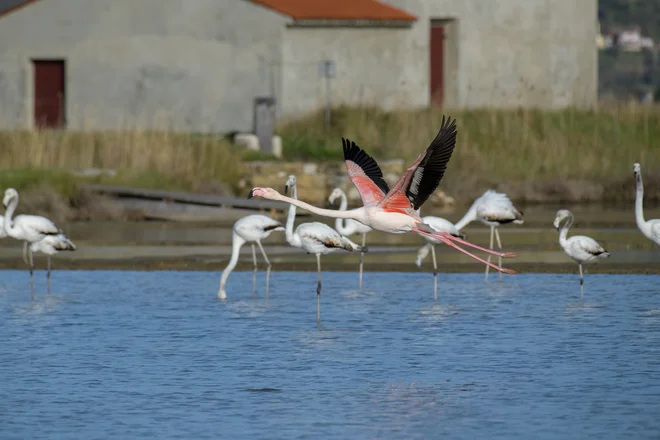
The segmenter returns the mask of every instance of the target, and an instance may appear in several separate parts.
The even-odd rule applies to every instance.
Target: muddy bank
[[[604,204],[632,204],[635,197],[635,185],[631,173],[630,177],[597,182],[588,180],[562,179],[516,182],[497,182],[479,181],[478,177],[470,177],[464,184],[452,186],[449,181],[445,192],[441,186],[425,205],[425,212],[437,209],[455,209],[459,211],[466,209],[474,199],[490,188],[506,193],[517,205]],[[148,220],[151,214],[138,206],[120,202],[112,197],[96,193],[84,185],[79,185],[71,196],[64,197],[49,187],[40,186],[21,193],[21,200],[17,213],[27,213],[46,216],[56,222],[122,220]],[[335,186],[345,189],[350,200],[348,206],[357,206],[360,202],[358,193],[339,167],[321,166],[303,167],[310,164],[290,164],[284,167],[278,166],[277,171],[269,164],[254,165],[253,178],[243,180],[237,197],[241,197],[240,190],[247,194],[252,186],[271,186],[277,188],[282,186],[283,176],[297,172],[300,185],[300,198],[319,206],[328,206],[327,197]],[[645,178],[645,204],[651,206],[660,202],[660,176],[648,174]],[[387,164],[385,176],[392,181],[397,174],[393,170],[403,163],[392,161]],[[215,192],[213,184],[200,190],[205,194],[226,194],[225,190]]]

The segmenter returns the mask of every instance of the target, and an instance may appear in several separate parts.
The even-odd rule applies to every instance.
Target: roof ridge
[[[0,0],[0,18],[5,16],[22,8],[26,6],[39,0]]]
[[[393,21],[407,22],[416,21],[417,17],[401,9],[378,0],[261,0],[250,0],[255,4],[260,5],[297,20],[342,20]]]

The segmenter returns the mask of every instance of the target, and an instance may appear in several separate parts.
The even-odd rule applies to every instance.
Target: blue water
[[[54,271],[52,296],[45,295],[45,273],[37,272],[37,299],[31,303],[26,271],[0,271],[0,439],[190,438],[350,439],[373,438],[557,439],[574,438],[658,438],[660,434],[660,276],[587,274],[584,300],[580,299],[577,275],[522,274],[485,284],[481,274],[439,274],[439,303],[433,301],[431,276],[426,273],[365,273],[365,292],[356,291],[356,273],[325,273],[321,327],[316,324],[316,273],[273,272],[268,302],[259,288],[256,299],[251,298],[251,272],[236,272],[229,278],[227,302],[216,301],[219,273],[204,272]]]

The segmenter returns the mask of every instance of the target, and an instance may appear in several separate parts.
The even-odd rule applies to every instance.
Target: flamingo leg
[[[502,246],[499,234],[499,232],[498,228],[495,228],[495,232],[496,240],[498,247],[501,251],[502,247]],[[502,257],[500,256],[498,256],[498,265],[501,266],[502,266]],[[501,271],[499,274],[499,279],[501,282],[502,276]]]
[[[50,295],[51,291],[50,287],[51,271],[51,257],[49,254],[47,257],[47,279],[48,291],[48,295]]]
[[[432,257],[434,269],[433,273],[434,277],[434,299],[437,303],[437,266],[435,250],[435,247],[432,243],[431,246]]]
[[[364,252],[365,251],[361,251],[360,259],[359,276],[359,289],[361,290],[362,288],[363,272]],[[366,245],[366,233],[362,233],[362,246],[363,250]]]
[[[317,324],[320,324],[320,311],[321,309],[320,302],[322,285],[321,280],[321,265],[320,254],[316,254],[317,262],[318,279],[317,290]]]
[[[266,280],[266,299],[268,299],[269,291],[269,280],[271,269],[271,264],[268,258],[260,241],[261,240],[256,241],[267,265]]]
[[[490,228],[490,242],[489,249],[493,251],[493,247],[494,233],[495,229],[493,225]],[[489,266],[486,266],[485,273],[485,281],[488,282],[489,268]],[[489,253],[488,258],[488,259],[489,264],[491,260],[491,256]]]
[[[585,297],[584,296],[584,286],[583,288],[584,282],[583,271],[582,264],[579,264],[580,280],[580,284],[581,298]]]
[[[256,284],[257,266],[256,253],[254,243],[252,243],[251,246],[252,250],[253,262],[253,275],[252,292],[252,296],[255,297],[256,288]]]
[[[517,254],[512,252],[500,252],[484,248],[469,242],[453,236],[445,232],[436,232],[435,234],[425,233],[423,234],[442,241],[449,240],[458,243],[480,250],[489,254],[497,256],[501,256],[505,258],[512,258],[517,256]],[[416,232],[421,233],[416,228],[411,229]]]
[[[476,260],[487,265],[488,265],[496,270],[504,272],[508,274],[514,274],[518,273],[515,270],[503,268],[495,265],[495,264],[488,262],[453,243],[450,239],[445,236],[445,234],[450,237],[455,238],[448,234],[444,233],[438,233],[434,234],[428,233],[417,228],[412,228],[412,231],[416,232],[422,235],[431,237],[441,241],[446,244],[454,248]]]
[[[28,251],[29,264],[30,276],[31,291],[32,299],[34,299],[34,283],[33,270],[34,272],[33,254],[31,248],[29,248]]]
[[[23,251],[23,260],[27,266],[28,264],[29,266],[28,256],[27,258],[28,248],[28,242],[24,242]]]

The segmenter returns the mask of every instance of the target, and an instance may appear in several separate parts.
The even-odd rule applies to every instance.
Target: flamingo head
[[[564,220],[572,215],[570,211],[562,209],[557,212],[555,219],[553,223],[554,227],[558,230],[560,229],[560,225],[563,221]]]
[[[328,199],[328,200],[331,205],[334,204],[334,201],[339,198],[343,195],[343,191],[339,188],[335,188],[330,195]]]
[[[641,181],[641,165],[638,163],[634,163],[633,167],[634,175],[636,179],[638,182]]]
[[[274,200],[278,200],[280,194],[272,188],[268,188],[254,187],[248,195],[248,199],[251,199],[253,197],[261,197],[267,199]]]
[[[289,175],[289,176],[285,184],[285,194],[288,194],[289,189],[294,187],[297,184],[297,180],[295,175]]]
[[[218,291],[218,293],[217,298],[221,300],[225,300],[227,297],[226,291],[225,291],[223,287],[222,289]]]
[[[13,199],[18,198],[18,193],[15,189],[11,188],[9,188],[5,191],[5,195],[3,200],[3,204],[5,208],[6,208]]]

